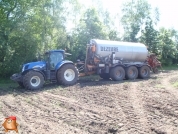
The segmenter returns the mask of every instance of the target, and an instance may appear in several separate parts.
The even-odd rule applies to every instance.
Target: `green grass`
[[[174,83],[173,84],[174,87],[178,87],[178,82],[176,82]]]
[[[0,89],[3,88],[3,89],[7,89],[11,87],[17,87],[19,85],[17,83],[12,81],[13,80],[7,79],[2,79],[1,77],[0,82]]]
[[[83,81],[98,81],[100,78],[100,76],[95,74],[96,75],[91,75],[80,77],[79,79]]]
[[[164,71],[165,70],[178,70],[178,65],[172,65],[170,66],[164,66],[162,67]]]
[[[13,83],[13,81],[9,79],[6,78],[2,79],[4,78],[0,78],[0,84],[7,83]]]
[[[15,88],[19,86],[18,85],[17,83],[12,81],[13,80],[7,79],[2,79],[1,77],[0,82],[0,88],[1,92],[12,93],[13,93]],[[0,94],[1,94],[1,93],[0,92]]]

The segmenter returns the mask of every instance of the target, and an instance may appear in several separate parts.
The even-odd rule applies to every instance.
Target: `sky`
[[[148,0],[148,3],[151,4],[152,8],[158,7],[160,15],[160,20],[158,24],[158,27],[173,28],[177,30],[178,30],[178,3],[177,5],[178,1],[176,0]],[[107,8],[111,13],[116,13],[118,9],[118,6],[121,7],[123,2],[125,1],[123,0],[102,0],[103,2],[103,6]]]
[[[151,7],[153,8],[158,7],[160,15],[160,21],[158,23],[158,28],[161,27],[169,28],[173,28],[177,30],[178,30],[178,3],[177,5],[178,1],[176,0],[147,0],[150,5],[151,3]],[[121,14],[121,12],[120,10],[123,2],[127,0],[99,0],[102,2],[102,6],[108,10],[111,14],[117,14],[117,13]],[[88,5],[89,5],[93,2],[91,1],[96,1],[94,0],[88,0],[82,1],[84,0],[78,0],[82,3],[87,6]]]

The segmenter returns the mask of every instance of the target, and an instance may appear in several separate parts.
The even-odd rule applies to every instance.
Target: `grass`
[[[0,79],[0,88],[6,88],[15,87],[19,85],[17,83],[12,81],[13,80],[5,79]]]
[[[172,65],[170,66],[164,66],[162,67],[164,71],[165,70],[178,70],[178,65]]]
[[[13,87],[17,87],[19,85],[16,83],[11,82],[13,83],[0,83],[0,89],[3,88],[4,89],[8,89]]]
[[[166,87],[160,84],[158,84],[154,87],[159,88],[164,88]]]
[[[173,84],[174,87],[178,87],[178,82],[176,82],[174,83]]]

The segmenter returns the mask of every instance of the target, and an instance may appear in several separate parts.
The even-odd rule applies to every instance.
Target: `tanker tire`
[[[24,82],[19,81],[17,82],[20,87],[24,88],[25,87],[23,83]]]
[[[29,90],[36,90],[42,88],[44,84],[44,79],[43,75],[39,72],[34,71],[30,71],[28,72],[24,75],[23,82],[25,88]]]
[[[132,80],[137,78],[138,76],[138,71],[137,67],[133,66],[129,66],[131,67],[126,68],[126,79]]]
[[[111,76],[112,80],[116,81],[120,81],[124,79],[125,77],[125,69],[124,71],[123,67],[119,66],[112,68],[110,74],[110,78]]]
[[[101,78],[106,79],[104,80],[109,80],[110,78],[110,77],[109,73],[102,73],[100,74],[99,74]]]
[[[149,78],[150,76],[150,68],[147,66],[143,66],[139,68],[138,71],[139,73],[138,74],[139,78],[146,79],[144,78]]]
[[[72,64],[65,64],[67,65],[63,65],[58,71],[57,74],[57,78],[58,84],[61,84],[65,86],[70,86],[76,84],[76,83],[78,79],[78,73],[79,75],[77,68]]]

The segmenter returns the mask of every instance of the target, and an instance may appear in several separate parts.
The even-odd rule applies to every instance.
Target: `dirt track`
[[[5,117],[12,115],[16,115],[18,124],[20,124],[19,129],[19,134],[70,134],[77,133],[83,134],[88,133],[103,134],[108,133],[131,134],[135,133],[140,134],[178,134],[178,84],[174,84],[178,81],[178,71],[171,71],[165,72],[165,71],[157,75],[151,74],[151,78],[147,80],[141,80],[141,79],[130,81],[126,80],[121,82],[98,80],[100,81],[94,80],[82,79],[74,86],[64,88],[56,85],[47,85],[41,90],[33,92],[25,91],[22,89],[15,87],[11,87],[12,92],[8,92],[1,88],[0,93],[0,120],[2,124]],[[4,133],[3,127],[0,127],[0,133]]]

